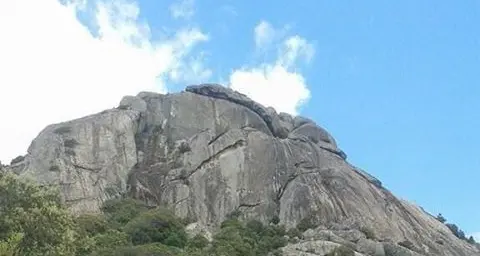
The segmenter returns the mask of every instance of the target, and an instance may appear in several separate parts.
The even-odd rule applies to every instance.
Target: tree
[[[0,255],[3,256],[13,256],[17,254],[18,252],[19,245],[23,236],[22,234],[18,233],[13,233],[9,238],[4,241],[0,241]]]
[[[476,244],[476,242],[473,236],[470,236],[468,240],[469,243],[472,244]]]
[[[221,224],[221,229],[214,237],[209,253],[203,255],[219,255],[242,256],[268,255],[269,252],[274,253],[277,249],[286,245],[287,244],[285,227],[281,225],[264,225],[260,222],[255,220],[251,220],[246,223],[243,223],[237,219],[228,219]]]
[[[445,223],[446,221],[446,219],[441,215],[443,214],[439,213],[436,218],[436,219],[442,223]]]
[[[102,207],[102,210],[111,225],[118,227],[123,227],[131,220],[137,216],[141,213],[147,211],[148,209],[147,205],[141,201],[129,198],[122,198],[118,199],[114,199],[106,201]]]
[[[77,232],[81,234],[83,236],[92,236],[96,234],[103,233],[105,233],[109,228],[108,223],[104,215],[102,214],[85,214],[78,216],[75,220],[75,221],[77,225]]]
[[[466,239],[465,234],[456,224],[447,223],[446,225],[456,237],[457,237],[464,240]]]
[[[59,193],[51,188],[37,185],[30,181],[19,178],[13,174],[9,173],[0,173],[0,243],[2,247],[14,252],[12,255],[74,255],[75,251],[75,225],[72,218],[66,209],[62,206]]]
[[[182,248],[187,244],[187,236],[182,223],[173,213],[165,209],[158,208],[147,211],[141,213],[136,217],[127,223],[123,230],[131,237],[131,239],[134,245],[139,245],[158,242],[170,246]]]

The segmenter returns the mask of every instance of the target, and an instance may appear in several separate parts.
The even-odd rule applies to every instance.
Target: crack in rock
[[[85,171],[97,172],[101,171],[101,168],[97,167],[98,168],[92,167],[88,167],[77,164],[73,164],[73,167],[80,169],[87,170]]]
[[[256,207],[262,204],[262,202],[258,202],[256,203],[242,203],[236,208],[243,208],[241,207],[251,208]]]
[[[230,145],[229,145],[216,153],[211,155],[211,156],[204,160],[195,168],[188,174],[187,179],[197,171],[201,169],[207,164],[213,160],[215,160],[219,158],[222,155],[226,153],[237,149],[246,145],[246,141],[243,139],[239,139],[241,140],[238,140],[234,143]]]

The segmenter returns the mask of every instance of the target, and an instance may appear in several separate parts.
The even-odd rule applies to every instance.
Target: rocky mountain
[[[288,228],[307,223],[311,228],[304,233],[304,238],[283,248],[284,255],[324,255],[341,244],[356,250],[357,255],[414,255],[469,256],[480,255],[476,247],[458,238],[443,224],[417,206],[397,198],[375,178],[348,162],[346,154],[338,147],[333,137],[325,130],[307,118],[280,113],[256,103],[244,95],[218,85],[197,85],[188,87],[183,92],[163,95],[149,92],[124,97],[117,108],[75,120],[46,127],[32,143],[25,157],[16,159],[7,169],[42,183],[59,185],[65,202],[73,213],[98,212],[103,201],[116,196],[128,194],[154,205],[165,205],[173,209],[178,216],[194,220],[197,228],[212,231],[229,215],[237,214],[244,218],[254,218],[267,223],[275,219]]]

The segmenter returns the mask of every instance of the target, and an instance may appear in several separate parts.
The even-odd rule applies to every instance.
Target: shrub
[[[460,229],[457,225],[450,223],[446,223],[446,219],[440,214],[438,214],[436,218],[436,219],[445,224],[456,237],[465,241],[470,242],[465,235],[464,231]]]
[[[184,247],[187,241],[187,236],[183,226],[180,220],[174,216],[174,214],[167,210],[163,209],[154,209],[141,213],[127,224],[124,229],[127,234],[129,234],[134,245],[138,245],[159,242],[171,246],[182,248]]]
[[[129,238],[129,237],[126,233],[116,230],[109,230],[104,233],[98,234],[92,237],[93,240],[96,248],[100,250],[105,249],[103,248],[112,249],[117,248],[123,246],[131,245]]]
[[[441,215],[443,214],[438,214],[436,218],[436,219],[442,223],[445,223],[446,221],[446,219]]]
[[[247,255],[266,255],[270,252],[278,251],[277,249],[286,245],[287,241],[285,237],[286,232],[284,226],[270,225],[264,225],[260,222],[255,220],[251,220],[244,225],[243,223],[235,219],[231,219],[223,222],[221,226],[221,230],[214,236],[213,247],[213,255],[236,255],[240,256]]]
[[[268,227],[267,225],[261,233],[261,235],[268,236],[280,236],[282,237],[286,235],[287,233],[284,226],[282,225],[273,225],[275,226],[270,225]]]
[[[152,244],[133,246],[127,246],[115,248],[109,248],[97,251],[91,255],[93,256],[176,256],[180,254],[180,252],[178,249],[167,246],[160,243],[152,243]]]
[[[96,234],[103,233],[107,231],[108,229],[108,224],[106,218],[102,215],[90,214],[79,215],[75,220],[75,221],[78,227],[79,232],[81,235],[92,236]]]
[[[239,256],[246,255],[244,256],[252,255],[255,248],[255,241],[251,237],[246,234],[246,230],[241,226],[236,226],[232,225],[222,227],[220,231],[214,236],[214,240],[212,244],[212,255],[222,255]]]
[[[259,234],[265,230],[264,224],[257,220],[251,220],[246,223],[247,230],[248,229],[256,234]]]
[[[276,249],[286,246],[287,242],[287,240],[285,237],[277,235],[271,236],[265,235],[267,236],[262,236],[258,242],[258,245],[256,246],[255,255],[267,255],[267,253]]]
[[[446,225],[451,231],[455,236],[461,239],[466,239],[465,234],[461,229],[459,229],[457,225],[448,223]]]
[[[276,225],[277,224],[280,222],[280,219],[278,215],[274,215],[276,216],[273,216],[270,222],[271,223]]]
[[[131,199],[112,199],[107,201],[102,205],[102,210],[106,216],[110,224],[111,225],[118,228],[122,227],[130,221],[141,213],[147,211],[148,209],[147,205],[139,200]]]
[[[221,223],[221,229],[229,227],[241,228],[244,225],[237,219],[227,219]]]
[[[23,239],[23,235],[20,233],[14,233],[10,235],[10,236],[3,240],[0,240],[0,255],[5,256],[13,256],[18,255],[18,251],[20,244],[21,240]]]
[[[301,231],[297,228],[292,228],[288,230],[287,235],[291,238],[297,237],[298,238],[302,238],[303,236]]]
[[[203,236],[203,235],[198,234],[193,237],[193,238],[188,241],[187,246],[189,248],[195,248],[202,249],[206,247],[209,243],[208,239]]]
[[[476,244],[476,242],[473,236],[470,236],[468,240],[469,243],[472,244]]]

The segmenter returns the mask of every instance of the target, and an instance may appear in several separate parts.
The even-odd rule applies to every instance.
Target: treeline
[[[472,235],[468,237],[466,236],[464,231],[461,229],[455,224],[451,223],[447,223],[446,217],[445,219],[442,215],[443,214],[438,214],[436,217],[436,219],[447,226],[454,235],[458,238],[466,241],[469,243],[474,245],[477,244],[477,243]]]

